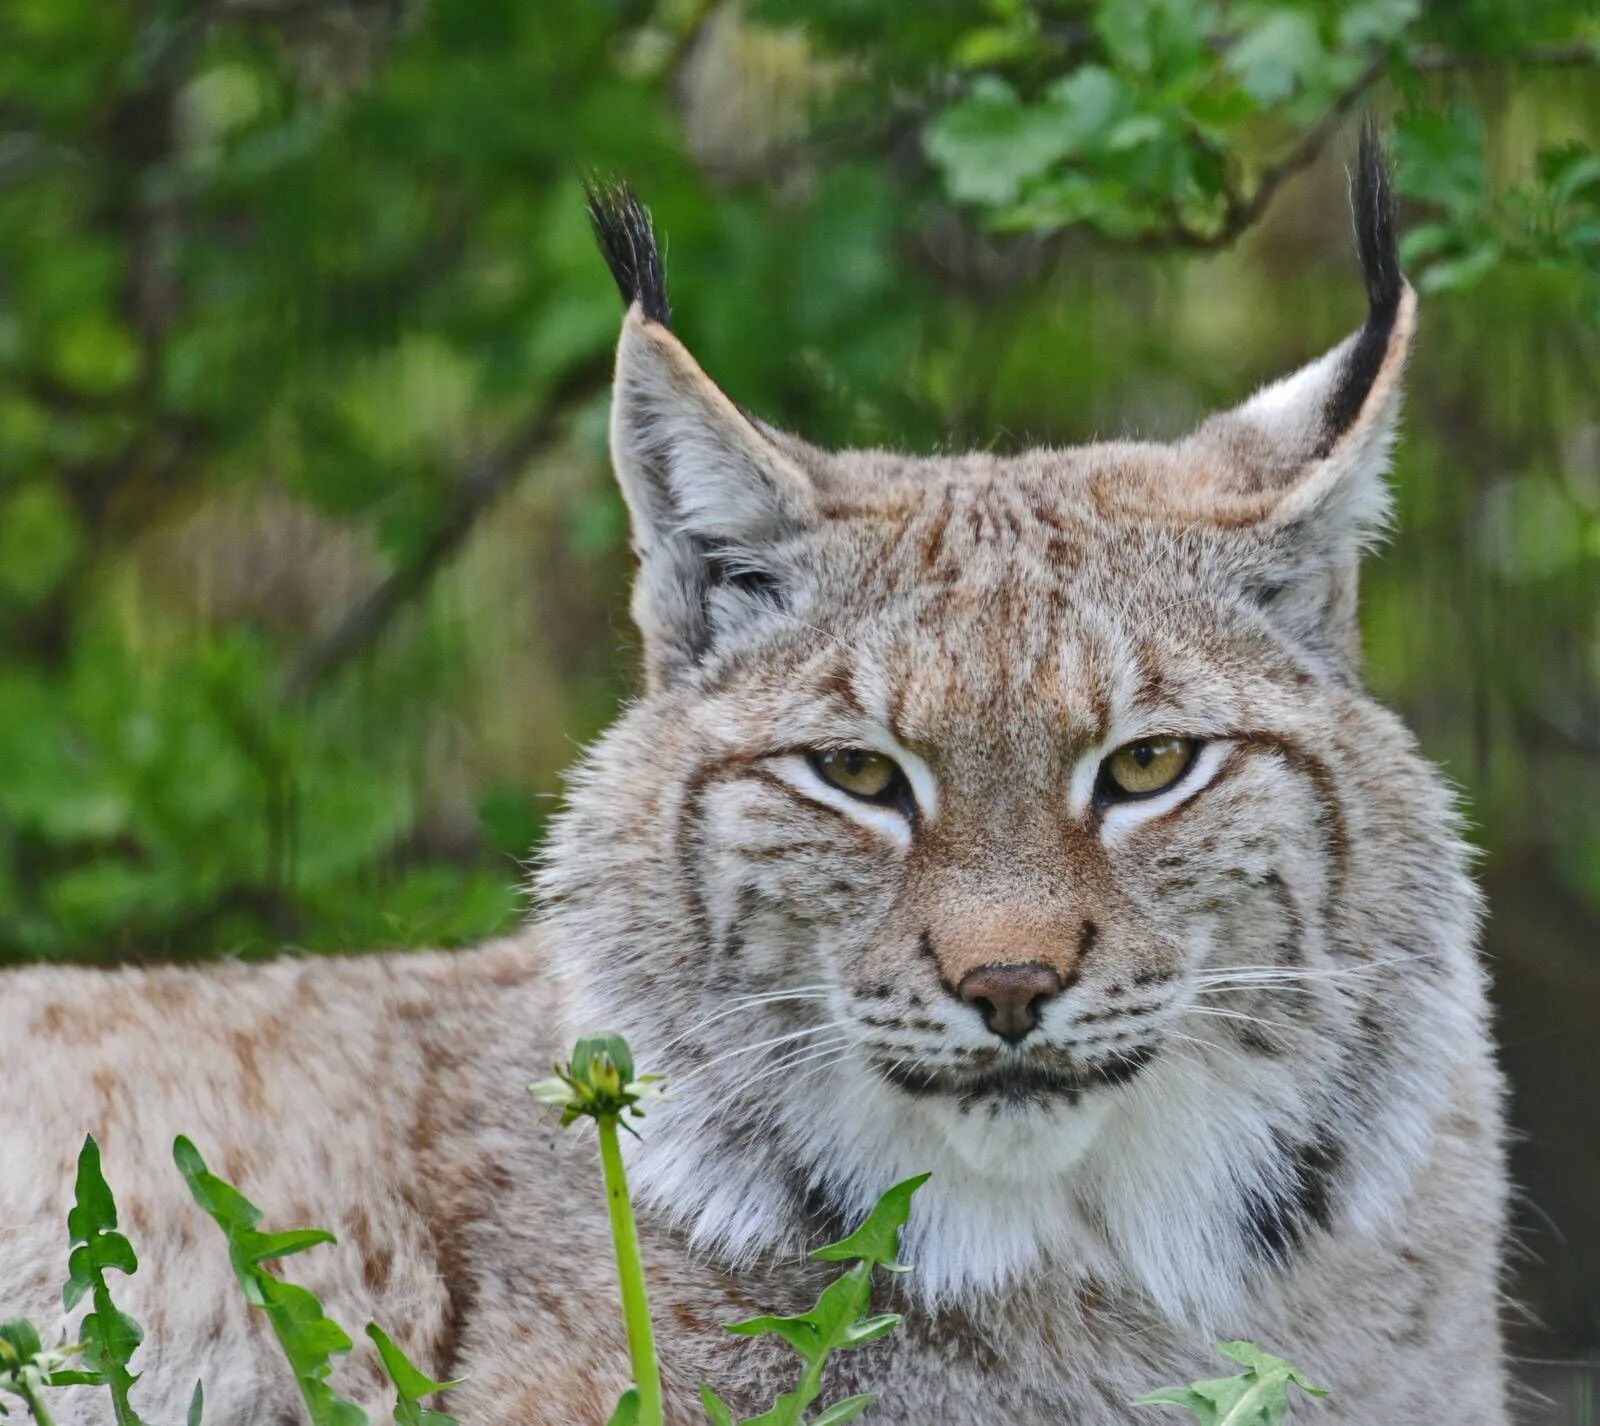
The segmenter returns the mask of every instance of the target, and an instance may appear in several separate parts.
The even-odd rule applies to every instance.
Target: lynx
[[[381,1321],[434,1376],[466,1378],[450,1400],[467,1426],[595,1426],[627,1382],[592,1141],[556,1131],[522,1092],[581,1031],[621,1030],[669,1088],[629,1151],[674,1423],[697,1421],[700,1379],[751,1414],[791,1380],[791,1362],[717,1331],[754,1310],[801,1310],[821,1281],[804,1255],[901,1177],[930,1171],[908,1226],[899,1333],[840,1362],[831,1389],[876,1392],[875,1422],[1103,1426],[1156,1419],[1128,1402],[1149,1388],[1216,1374],[1212,1338],[1253,1338],[1334,1391],[1306,1416],[1331,1426],[1451,1422],[1507,1421],[1499,1323],[1504,1107],[1474,944],[1480,910],[1450,793],[1401,724],[1358,683],[1357,565],[1387,521],[1385,473],[1417,303],[1396,262],[1394,199],[1379,142],[1364,134],[1352,191],[1369,314],[1353,337],[1180,440],[922,459],[876,450],[829,453],[767,426],[725,397],[674,336],[650,221],[625,188],[596,188],[591,215],[625,301],[610,430],[616,473],[632,517],[645,688],[580,763],[536,879],[540,911],[523,933],[471,952],[181,968],[17,970],[0,981],[0,1306],[55,1322],[74,1151],[92,1129],[145,1263],[125,1295],[148,1329],[137,1398],[152,1421],[177,1421],[198,1375],[216,1426],[292,1421],[298,1411],[263,1326],[230,1288],[225,1254],[169,1163],[172,1137],[185,1132],[280,1225],[323,1223],[340,1239],[295,1264],[342,1322]],[[382,1417],[380,1385],[355,1358],[337,1381]],[[98,1393],[80,1391],[63,1420],[105,1421]]]

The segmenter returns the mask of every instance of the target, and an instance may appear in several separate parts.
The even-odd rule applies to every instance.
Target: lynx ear
[[[1217,472],[1211,494],[1218,516],[1248,531],[1240,550],[1246,583],[1290,633],[1342,672],[1353,668],[1357,651],[1357,570],[1361,554],[1383,534],[1389,516],[1388,459],[1400,411],[1401,377],[1415,327],[1416,296],[1401,274],[1397,256],[1395,202],[1387,159],[1370,120],[1363,128],[1352,194],[1357,240],[1370,307],[1363,327],[1324,356],[1207,423],[1185,443],[1185,452]]]
[[[626,186],[589,187],[590,217],[627,307],[617,354],[611,416],[611,448],[615,471],[631,516],[633,548],[639,565],[631,609],[645,641],[647,679],[652,688],[664,685],[693,667],[717,641],[784,598],[781,546],[815,517],[816,487],[794,458],[711,381],[666,325],[669,313],[661,262],[648,217]]]

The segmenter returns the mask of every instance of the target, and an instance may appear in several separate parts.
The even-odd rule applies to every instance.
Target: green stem
[[[806,1365],[793,1396],[794,1406],[788,1420],[798,1426],[803,1426],[806,1411],[821,1394],[822,1386],[821,1379],[826,1360],[825,1353]]]
[[[621,1156],[617,1115],[601,1115],[596,1118],[602,1167],[620,1285],[621,1301],[635,1386],[640,1396],[639,1426],[663,1426],[663,1407],[660,1374],[651,1325],[637,1233]]]
[[[111,1395],[116,1426],[143,1426],[134,1410],[129,1399],[129,1391],[136,1380],[108,1348],[104,1354],[102,1365],[106,1384]],[[106,1324],[116,1323],[119,1319],[102,1269],[96,1269],[93,1297],[95,1313],[104,1333]]]
[[[33,1384],[24,1377],[20,1380],[18,1391],[37,1426],[54,1426],[53,1418],[37,1394]]]

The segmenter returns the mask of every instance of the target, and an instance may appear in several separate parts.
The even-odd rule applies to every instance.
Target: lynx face
[[[1199,1314],[1339,1220],[1390,1213],[1442,1098],[1450,1038],[1483,1033],[1471,942],[1476,908],[1447,798],[1404,734],[1356,685],[1355,568],[1388,510],[1383,475],[1415,305],[1396,265],[1387,174],[1369,140],[1357,185],[1358,231],[1371,306],[1366,326],[1334,351],[1179,441],[922,461],[877,451],[826,453],[760,424],[725,398],[672,335],[649,223],[624,192],[595,195],[596,224],[630,307],[619,348],[611,438],[640,563],[632,610],[645,638],[647,691],[581,767],[540,882],[579,1029],[621,1028],[676,1092],[634,1159],[644,1195],[704,1243],[735,1254],[797,1243],[816,1217],[855,1212],[896,1176],[933,1171],[912,1226],[921,1289],[935,1296],[981,1290],[1049,1256]]]
[[[781,605],[744,611],[741,650],[707,664],[707,749],[677,831],[686,881],[698,891],[720,970],[745,992],[783,989],[804,966],[804,983],[825,985],[836,1053],[855,1057],[908,1099],[907,1113],[936,1112],[974,1155],[984,1153],[988,1120],[1046,1115],[1070,1124],[1165,1051],[1186,1059],[1184,1016],[1202,966],[1240,959],[1237,935],[1216,943],[1230,920],[1251,923],[1250,962],[1304,954],[1333,849],[1303,765],[1325,733],[1300,710],[1316,676],[1246,595],[1206,568],[1206,541],[1095,513],[1096,480],[1125,480],[1146,451],[1039,457],[981,468],[909,467],[861,456],[840,472],[826,528],[784,551]],[[1309,751],[1298,753],[1294,727],[1310,720]]]

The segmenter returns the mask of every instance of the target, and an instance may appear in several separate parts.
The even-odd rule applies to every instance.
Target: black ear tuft
[[[1369,323],[1381,322],[1386,328],[1399,304],[1403,283],[1398,260],[1396,203],[1390,161],[1371,113],[1363,121],[1359,140],[1357,170],[1353,183],[1352,202],[1358,247],[1369,303]]]
[[[625,304],[639,303],[645,317],[666,327],[671,325],[663,265],[650,217],[626,182],[589,177],[583,183],[589,220]]]
[[[1405,284],[1399,267],[1396,204],[1389,157],[1370,112],[1363,122],[1359,138],[1357,167],[1352,182],[1352,204],[1357,243],[1369,305],[1366,322],[1349,350],[1336,387],[1326,409],[1322,440],[1315,454],[1320,458],[1329,452],[1359,414],[1386,355]]]

